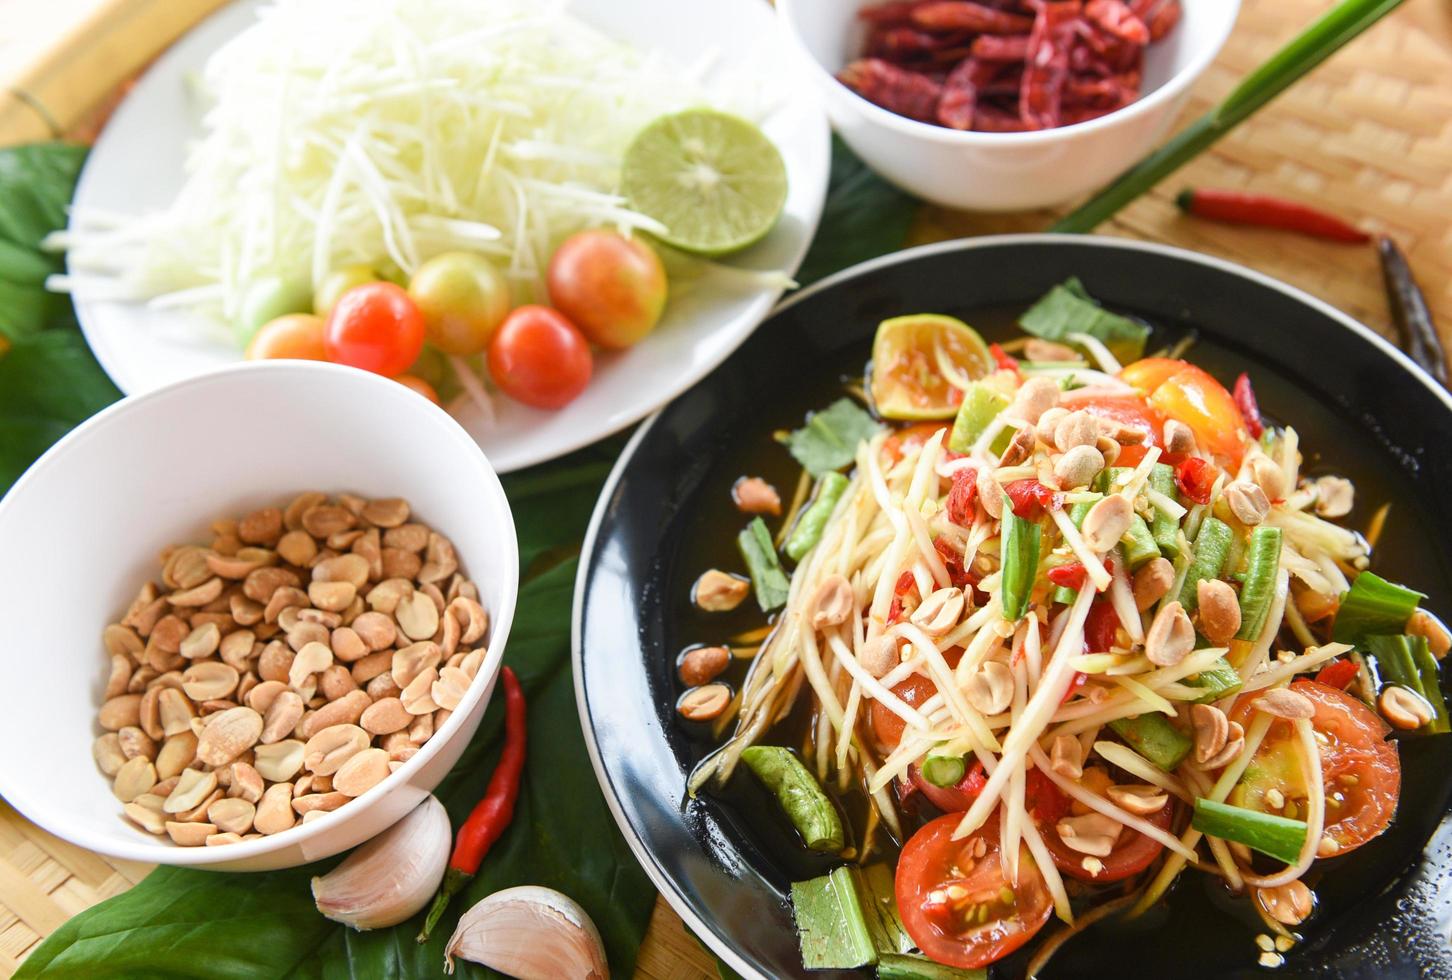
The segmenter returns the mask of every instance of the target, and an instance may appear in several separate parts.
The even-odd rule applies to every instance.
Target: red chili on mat
[[[1177,196],[1176,201],[1179,207],[1188,214],[1217,221],[1281,229],[1329,240],[1348,243],[1364,243],[1370,241],[1370,235],[1345,220],[1306,204],[1272,196],[1227,189],[1187,188]]]
[[[519,791],[526,750],[526,705],[522,689],[513,671],[507,665],[502,671],[505,700],[505,744],[484,796],[474,808],[458,832],[446,876],[429,910],[422,930],[417,938],[420,943],[425,942],[453,896],[471,880],[488,851],[511,822]]]
[[[899,115],[953,129],[986,132],[1016,132],[1052,128],[1094,119],[1130,104],[1139,97],[1145,47],[1163,38],[1180,19],[1180,0],[892,0],[863,8],[858,14],[868,27],[864,55],[839,72],[839,80],[868,100]]]

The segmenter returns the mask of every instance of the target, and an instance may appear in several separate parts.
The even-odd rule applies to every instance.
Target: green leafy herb
[[[1368,571],[1362,571],[1356,578],[1340,604],[1333,627],[1334,641],[1360,645],[1366,636],[1382,634],[1398,634],[1404,631],[1410,618],[1425,595],[1384,579]]]
[[[757,517],[738,534],[738,548],[746,564],[758,603],[763,612],[768,612],[784,604],[788,597],[790,584],[779,562],[771,535],[761,518]]]
[[[1078,278],[1071,277],[1063,283],[1054,287],[1020,317],[1020,324],[1026,332],[1046,340],[1069,343],[1068,333],[1083,333],[1098,339],[1123,363],[1142,358],[1149,328],[1128,318],[1104,310],[1088,293]]]
[[[813,413],[805,426],[790,433],[786,440],[790,452],[811,475],[819,478],[830,472],[842,469],[854,461],[858,443],[873,436],[882,427],[855,402],[844,397],[823,410]]]

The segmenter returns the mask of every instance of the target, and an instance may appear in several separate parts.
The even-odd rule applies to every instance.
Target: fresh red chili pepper
[[[1248,432],[1254,438],[1259,439],[1265,430],[1254,391],[1247,374],[1243,372],[1237,377],[1233,390],[1233,397]]]
[[[916,590],[916,579],[910,571],[903,571],[894,586],[894,597],[890,605],[887,620],[888,625],[894,624],[901,616],[904,606],[904,596],[911,592]]]
[[[978,495],[976,470],[970,469],[956,471],[946,502],[946,510],[949,518],[954,524],[966,528],[972,526],[975,513],[975,505]]]
[[[1324,239],[1348,243],[1363,243],[1371,240],[1369,234],[1340,218],[1303,203],[1270,196],[1226,189],[1191,188],[1183,191],[1176,198],[1177,205],[1186,213],[1217,221],[1282,229]]]
[[[1013,513],[1020,518],[1032,519],[1047,511],[1059,510],[1062,506],[1062,494],[1054,491],[1033,479],[1027,479],[1011,482],[1003,488],[1010,499]]]
[[[989,346],[989,351],[998,368],[1002,370],[1007,370],[1017,374],[1019,373],[1018,361],[1006,353],[1000,345],[992,342]]]
[[[1075,671],[1068,687],[1061,701],[1061,704],[1067,703],[1075,694],[1078,690],[1084,686],[1087,681],[1087,674],[1080,671]]]
[[[1193,502],[1200,504],[1208,504],[1217,475],[1215,467],[1203,458],[1191,456],[1184,459],[1178,466],[1176,472],[1176,482],[1181,493]]]
[[[1356,677],[1359,671],[1358,667],[1354,662],[1344,659],[1338,659],[1328,664],[1319,671],[1315,678],[1317,682],[1331,686],[1344,691]]]
[[[457,832],[454,848],[444,880],[427,914],[418,942],[424,943],[454,895],[473,878],[488,851],[511,822],[518,796],[526,751],[526,704],[522,689],[512,669],[506,666],[502,671],[505,702],[505,743],[484,795]]]

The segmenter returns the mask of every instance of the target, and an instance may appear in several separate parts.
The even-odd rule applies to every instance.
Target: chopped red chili
[[[973,524],[976,500],[978,495],[976,470],[970,469],[956,471],[946,502],[947,517],[956,525],[966,528]]]
[[[1045,511],[1058,510],[1062,508],[1062,493],[1054,491],[1033,479],[1027,479],[1011,482],[1003,488],[1011,500],[1013,513],[1020,518],[1030,519],[1038,517]]]
[[[998,343],[989,344],[989,352],[999,369],[1019,374],[1019,366],[1018,361],[1006,353]]]
[[[1218,473],[1216,467],[1203,458],[1191,456],[1184,459],[1178,466],[1176,472],[1176,482],[1181,493],[1193,502],[1199,504],[1208,504]]]
[[[1243,372],[1237,378],[1233,390],[1233,397],[1245,425],[1252,438],[1259,439],[1264,431],[1264,425],[1258,406],[1258,402],[1248,375]]]
[[[1337,659],[1328,664],[1319,671],[1315,678],[1317,682],[1340,689],[1345,690],[1356,677],[1359,671],[1358,665],[1347,659]]]

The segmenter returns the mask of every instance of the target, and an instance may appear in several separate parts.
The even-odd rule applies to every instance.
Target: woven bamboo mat
[[[1324,202],[1349,217],[1395,235],[1407,251],[1437,316],[1446,342],[1452,344],[1452,86],[1452,2],[1413,0],[1103,230],[1107,233],[1174,244],[1236,261],[1301,287],[1389,335],[1391,327],[1372,249],[1328,244],[1283,234],[1209,224],[1179,217],[1172,198],[1184,184],[1241,187]],[[58,25],[50,31],[51,52],[26,59],[26,70],[0,79],[0,144],[86,131],[115,93],[109,92],[189,23],[222,0],[90,0],[96,11],[81,24]],[[0,802],[0,977],[8,977],[36,943],[70,916],[128,887],[146,873],[146,866],[103,858],[52,837]],[[1224,53],[1196,88],[1188,115],[1202,112],[1328,4],[1330,0],[1246,0],[1238,26]],[[639,958],[638,975],[653,980],[696,980],[716,974],[710,960],[663,901],[659,902]],[[913,233],[917,242],[996,232],[1042,230],[1055,215],[1049,211],[1001,216],[970,216],[928,208]],[[43,44],[37,19],[46,16],[35,0],[0,0],[0,24],[26,26],[25,44]],[[75,0],[55,6],[74,17]],[[8,68],[0,46],[0,73]]]

